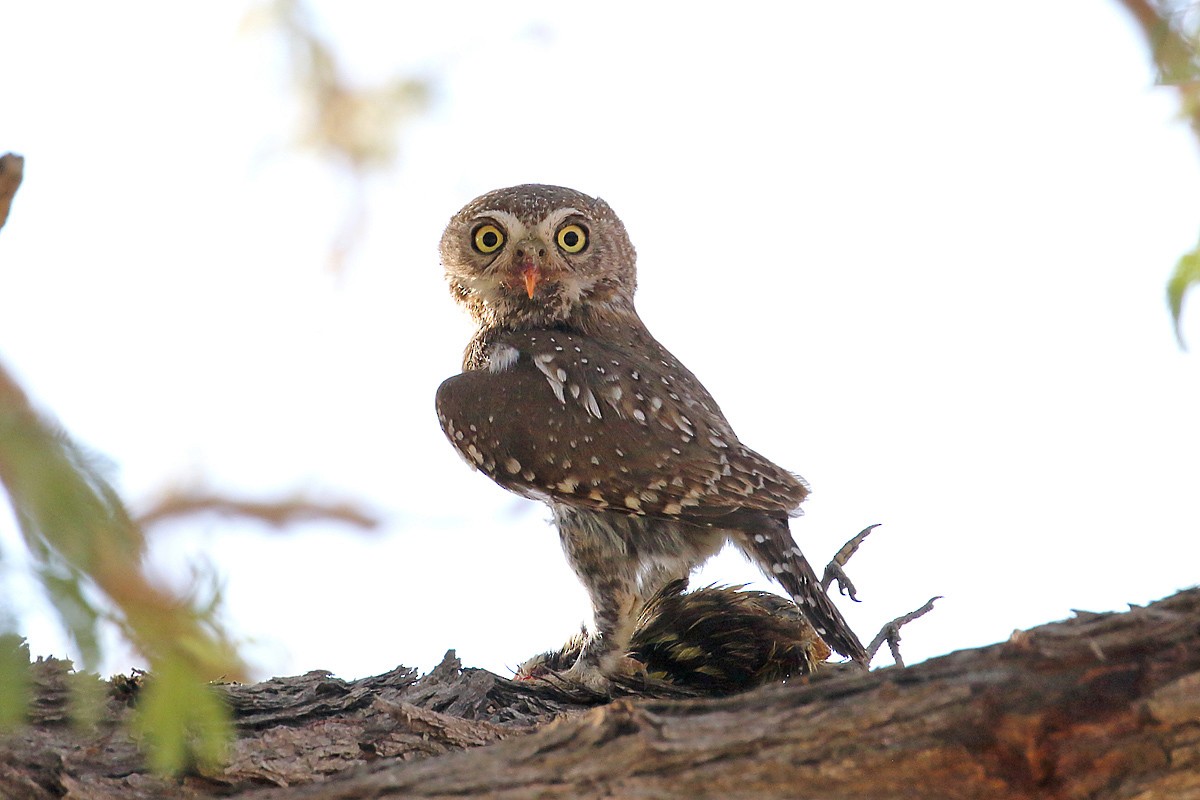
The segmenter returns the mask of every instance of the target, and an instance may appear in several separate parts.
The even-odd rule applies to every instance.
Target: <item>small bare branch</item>
[[[7,220],[13,199],[22,181],[24,160],[22,156],[12,153],[7,153],[0,157],[0,228],[2,228]]]
[[[844,544],[825,568],[821,583],[823,591],[827,591],[836,579],[840,593],[849,596],[852,601],[859,602],[856,593],[856,589],[843,569],[845,565],[858,549],[867,536],[881,524],[877,523],[865,528]]]
[[[904,663],[899,650],[900,634],[900,628],[931,611],[936,600],[942,599],[942,596],[935,596],[918,609],[895,619],[885,624],[867,647],[869,655],[873,658],[883,642],[887,641],[892,656],[897,666],[904,667]]]
[[[348,204],[328,258],[332,273],[339,273],[363,235],[367,222],[367,178],[392,166],[398,157],[404,129],[428,107],[433,92],[428,78],[397,75],[371,85],[362,85],[349,77],[350,73],[307,0],[266,0],[246,18],[247,28],[265,30],[278,35],[288,54],[288,68],[292,74],[297,105],[297,146],[315,153],[326,162],[347,171]]]
[[[137,523],[144,528],[169,520],[202,514],[217,514],[222,516],[254,519],[276,528],[283,528],[290,525],[318,521],[332,521],[370,530],[378,526],[380,521],[376,516],[349,502],[331,503],[320,502],[298,495],[276,501],[254,501],[195,491],[168,492],[136,518]]]

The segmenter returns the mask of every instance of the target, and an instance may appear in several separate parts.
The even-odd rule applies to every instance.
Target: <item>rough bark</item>
[[[1200,590],[1192,589],[1151,605],[1118,614],[1077,613],[1073,619],[1018,633],[1002,644],[962,651],[904,669],[888,668],[868,674],[841,671],[719,699],[652,699],[628,697],[588,710],[542,683],[509,681],[480,670],[462,670],[452,655],[424,679],[404,668],[362,681],[343,682],[321,672],[249,686],[224,686],[240,730],[227,769],[170,781],[146,775],[135,742],[120,726],[133,693],[113,693],[103,721],[88,731],[66,724],[66,676],[62,661],[37,664],[38,698],[31,725],[0,742],[0,796],[14,800],[232,797],[259,800],[455,797],[978,798],[1200,798]]]

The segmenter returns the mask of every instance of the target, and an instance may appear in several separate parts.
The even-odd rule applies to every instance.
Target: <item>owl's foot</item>
[[[642,663],[628,655],[606,659],[603,667],[594,660],[581,657],[567,670],[557,673],[557,677],[570,684],[581,686],[589,691],[611,697],[614,693],[615,678],[644,676],[646,672],[645,667]]]
[[[529,659],[518,666],[513,677],[517,680],[529,680],[546,677],[552,674],[564,671],[577,661],[590,638],[587,628],[583,628],[560,648],[540,654]]]
[[[645,676],[646,669],[643,663],[628,655],[609,659],[603,668],[594,658],[578,657],[569,668],[564,668],[562,653],[547,653],[532,658],[520,665],[516,671],[515,680],[545,680],[569,687],[579,687],[590,693],[608,697],[614,694],[614,679]]]

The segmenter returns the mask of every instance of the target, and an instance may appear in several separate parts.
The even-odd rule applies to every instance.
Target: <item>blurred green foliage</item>
[[[246,27],[266,29],[279,35],[288,53],[294,94],[301,106],[297,144],[330,162],[346,166],[360,175],[391,166],[398,154],[400,128],[426,108],[429,96],[427,82],[396,74],[374,86],[356,86],[348,80],[333,47],[319,31],[308,4],[300,0],[266,0],[248,16]]]
[[[321,32],[308,3],[303,0],[265,0],[254,7],[243,26],[248,30],[265,30],[277,37],[285,49],[291,77],[291,89],[300,113],[292,145],[347,173],[348,204],[328,257],[333,272],[340,272],[366,227],[367,205],[365,194],[366,179],[391,167],[398,160],[402,129],[426,109],[431,93],[429,81],[405,75],[393,75],[372,85],[358,85],[349,80],[333,46]]]
[[[1176,334],[1183,345],[1180,323],[1182,313],[1184,296],[1190,288],[1200,284],[1200,244],[1198,246],[1182,256],[1178,262],[1174,273],[1169,280],[1167,289],[1168,301],[1174,321]]]
[[[1177,92],[1182,113],[1200,144],[1200,7],[1190,0],[1120,0],[1142,31],[1150,49],[1157,73],[1157,83],[1173,87]],[[1180,258],[1167,286],[1167,298],[1178,340],[1183,344],[1180,326],[1184,297],[1190,289],[1200,283],[1200,245]]]
[[[101,662],[103,628],[110,625],[145,658],[149,670],[137,700],[137,727],[153,767],[165,773],[218,764],[232,731],[227,711],[207,681],[241,679],[245,671],[230,638],[216,621],[220,596],[208,574],[193,574],[191,589],[181,594],[153,582],[145,572],[146,538],[93,460],[55,425],[37,413],[15,380],[0,365],[0,483],[7,494],[35,574],[80,655],[83,671],[94,670]],[[256,6],[246,21],[277,36],[287,50],[293,91],[301,109],[297,146],[348,172],[355,201],[331,258],[338,266],[362,227],[365,214],[363,182],[367,175],[390,166],[397,157],[400,128],[427,105],[427,83],[399,75],[370,88],[352,86],[304,0],[268,0]],[[30,688],[29,647],[0,621],[0,725],[13,725],[25,719]],[[301,501],[267,505],[208,499],[202,506],[246,513],[274,523],[317,515],[365,527],[375,522],[354,508],[324,507]],[[74,683],[73,713],[80,723],[99,717],[106,686],[84,671]],[[22,178],[23,159],[10,153],[0,160],[0,228]]]
[[[101,661],[102,628],[111,625],[145,657],[149,670],[137,703],[137,725],[153,767],[164,773],[219,763],[232,731],[227,711],[207,681],[241,679],[245,670],[230,639],[216,620],[220,597],[209,575],[194,573],[190,590],[181,594],[153,582],[145,573],[146,538],[95,463],[60,429],[37,413],[13,378],[0,365],[0,483],[6,491],[36,576],[80,655],[83,670],[94,670]],[[395,163],[401,127],[426,107],[427,83],[400,75],[371,88],[351,86],[330,44],[322,37],[304,0],[265,0],[247,17],[250,25],[277,35],[287,50],[293,90],[302,112],[295,144],[349,173],[355,202],[331,257],[336,267],[342,260],[365,219],[364,178]],[[23,640],[0,623],[0,726],[25,719],[29,689],[29,651]],[[219,498],[218,507],[273,521],[320,515],[368,528],[374,521],[356,510],[294,501],[282,504],[231,503]],[[80,672],[72,711],[82,723],[97,717],[104,701],[104,684]],[[0,160],[0,228],[22,177],[22,159],[11,154]]]
[[[120,498],[89,459],[62,431],[38,414],[14,379],[0,366],[0,477],[34,567],[64,626],[80,651],[85,669],[93,669],[100,661],[100,625],[110,623],[146,657],[152,678],[138,708],[153,765],[164,771],[176,771],[189,765],[216,763],[229,733],[228,711],[206,683],[217,678],[239,678],[245,672],[231,641],[216,621],[216,599],[202,606],[194,597],[180,596],[150,580],[144,568],[146,544],[142,531],[133,523]],[[27,686],[29,651],[9,637],[0,638],[0,717],[11,722],[20,718]],[[82,697],[79,709],[89,703]]]
[[[0,633],[0,730],[10,729],[24,720],[28,705],[30,676],[29,672],[30,656],[28,645],[23,638],[13,633]]]
[[[161,773],[177,772],[186,767],[213,768],[223,763],[228,743],[232,740],[233,730],[228,711],[211,687],[198,680],[192,664],[184,658],[163,659],[147,681],[139,697],[137,728],[147,744],[150,767]]]

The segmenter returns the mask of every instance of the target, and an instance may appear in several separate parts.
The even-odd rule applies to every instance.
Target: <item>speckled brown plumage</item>
[[[553,512],[565,553],[592,598],[596,628],[572,670],[583,682],[601,686],[604,675],[618,671],[636,619],[646,602],[668,583],[683,578],[730,540],[785,589],[835,651],[865,662],[862,646],[827,596],[789,533],[788,520],[809,492],[801,479],[742,444],[705,387],[647,331],[634,309],[635,253],[622,224],[605,202],[562,187],[526,185],[495,191],[478,198],[453,217],[441,241],[441,256],[453,297],[466,307],[479,327],[464,353],[464,373],[444,381],[437,394],[438,417],[447,436],[467,461],[512,492],[546,502]]]
[[[793,677],[811,674],[831,653],[796,606],[778,595],[736,587],[708,586],[685,594],[685,581],[674,581],[647,602],[637,619],[628,654],[644,666],[649,677],[706,693],[726,694]],[[517,678],[534,678],[569,668],[578,658],[590,636],[586,630],[567,641],[562,648],[533,657],[516,670]]]

